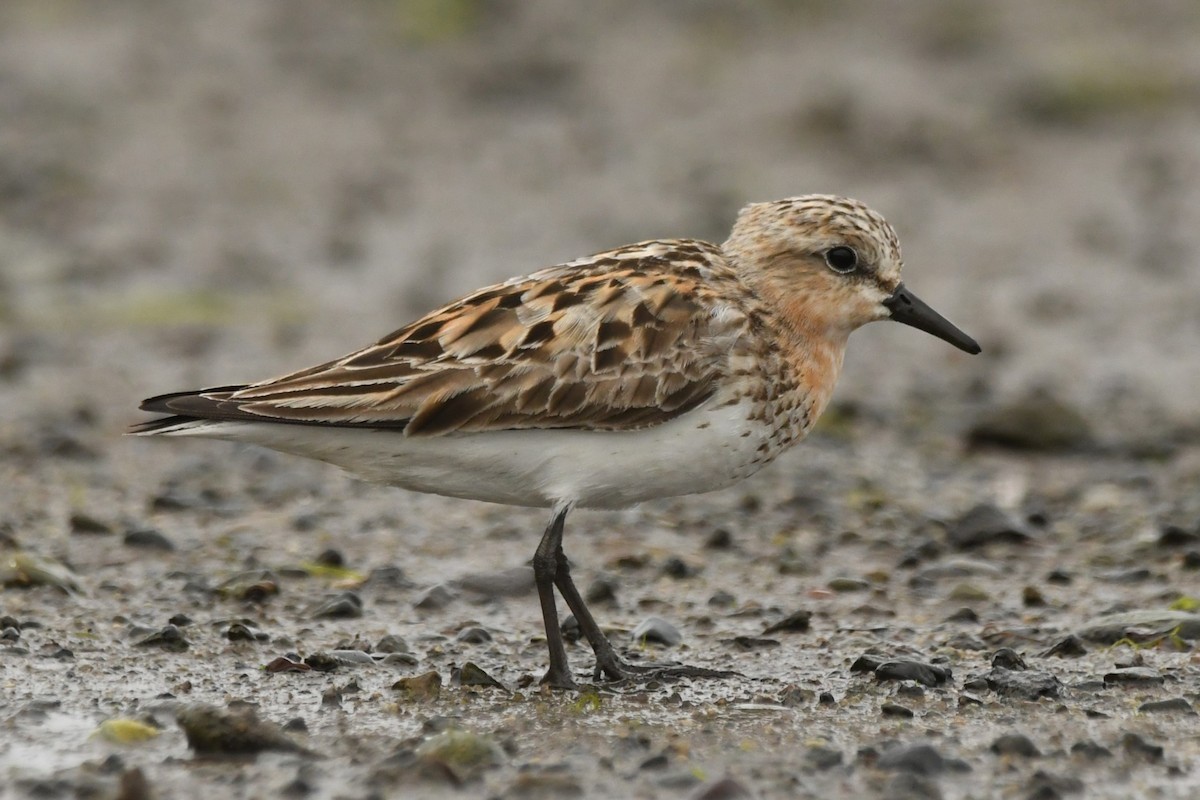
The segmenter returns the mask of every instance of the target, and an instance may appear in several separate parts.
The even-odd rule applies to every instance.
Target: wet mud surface
[[[9,2],[0,12],[0,537],[0,795],[16,797],[1133,797],[1193,798],[1200,789],[1200,321],[1199,142],[1200,18],[1190,5],[978,4],[614,4],[620,14],[553,3],[360,3],[84,4]],[[144,395],[266,376],[339,355],[474,287],[605,247],[652,236],[723,237],[741,202],[812,191],[850,193],[886,213],[905,243],[907,284],[984,345],[975,359],[909,329],[880,323],[855,334],[834,405],[808,441],[733,490],[569,517],[564,541],[578,585],[625,658],[737,671],[728,679],[595,683],[585,642],[568,645],[579,692],[540,689],[546,651],[528,562],[548,513],[423,496],[359,483],[328,467],[234,444],[122,439]]]

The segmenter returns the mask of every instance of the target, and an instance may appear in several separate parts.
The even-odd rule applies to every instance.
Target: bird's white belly
[[[521,430],[409,438],[396,431],[263,423],[198,423],[196,427],[179,433],[250,442],[331,463],[368,480],[417,491],[513,505],[544,507],[564,502],[583,507],[604,508],[624,507],[649,499],[709,491],[727,486],[755,472],[775,454],[765,452],[771,431],[764,423],[753,419],[748,399],[715,409],[706,404],[660,426],[637,431]]]

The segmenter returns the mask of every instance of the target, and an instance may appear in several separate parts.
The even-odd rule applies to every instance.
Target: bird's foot
[[[626,662],[614,653],[608,657],[597,660],[593,679],[598,682],[606,675],[612,682],[623,683],[643,683],[653,680],[673,681],[683,678],[702,678],[721,679],[744,676],[735,671],[713,669],[673,663],[657,663],[635,664]]]

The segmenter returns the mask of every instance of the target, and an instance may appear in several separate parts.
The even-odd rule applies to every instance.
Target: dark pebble
[[[722,528],[717,528],[707,538],[705,542],[705,546],[711,549],[723,550],[730,549],[733,545],[733,537],[729,530]]]
[[[466,592],[487,598],[508,597],[522,597],[529,594],[535,589],[535,585],[532,568],[527,565],[502,570],[467,574],[456,580],[454,585]]]
[[[436,670],[420,675],[401,678],[392,685],[392,689],[401,693],[403,699],[417,701],[434,700],[438,698],[442,684],[442,678]]]
[[[789,708],[793,708],[805,706],[811,703],[816,697],[816,692],[812,690],[793,685],[789,685],[780,694],[778,701],[782,706]]]
[[[1185,714],[1193,715],[1197,713],[1189,701],[1182,697],[1156,701],[1148,701],[1139,706],[1139,711],[1145,713],[1158,713],[1181,712]]]
[[[451,677],[451,682],[464,686],[473,686],[506,689],[501,683],[473,662],[467,662],[458,671],[452,670]]]
[[[1114,670],[1105,674],[1103,678],[1105,685],[1124,684],[1158,685],[1166,681],[1162,674],[1152,669],[1144,667],[1129,667]]]
[[[420,610],[430,611],[443,609],[456,598],[454,592],[445,584],[437,584],[425,590],[414,602],[414,607]]]
[[[1174,523],[1167,523],[1162,526],[1158,542],[1159,546],[1170,548],[1200,545],[1200,527],[1194,530],[1186,528],[1182,525]]]
[[[199,754],[248,755],[270,750],[289,752],[304,752],[302,748],[289,738],[277,725],[259,719],[252,709],[246,708],[235,712],[204,705],[195,705],[182,708],[176,714],[176,721],[184,731],[189,746]]]
[[[137,642],[137,646],[148,647],[158,647],[171,652],[182,652],[188,650],[189,644],[178,627],[174,625],[167,625],[160,630],[152,633]]]
[[[135,529],[127,532],[123,539],[123,543],[130,547],[171,551],[175,549],[174,544],[164,535],[156,529]]]
[[[1067,451],[1085,448],[1092,442],[1092,436],[1089,424],[1080,412],[1044,390],[1036,391],[1007,405],[998,407],[983,413],[969,429],[967,438],[970,445],[986,445],[1018,450],[1043,451]]]
[[[302,662],[312,670],[318,672],[332,672],[342,666],[343,662],[329,653],[323,652],[318,652],[305,657]]]
[[[699,787],[689,796],[689,800],[751,800],[755,796],[742,783],[730,777],[724,777],[717,780],[706,783]]]
[[[660,617],[653,616],[645,619],[632,631],[631,638],[636,643],[644,642],[658,644],[668,647],[678,646],[682,641],[682,635],[673,625]]]
[[[112,526],[105,522],[85,512],[75,512],[70,517],[69,522],[71,533],[86,535],[109,535],[113,533]]]
[[[886,717],[912,718],[915,716],[915,712],[907,707],[896,703],[888,702],[884,702],[880,708],[881,714]]]
[[[346,591],[323,602],[312,614],[312,618],[344,619],[361,617],[363,613],[363,602],[356,592]]]
[[[601,577],[592,582],[585,593],[585,600],[589,603],[597,603],[601,604],[612,603],[616,602],[618,585],[617,581],[611,578]]]
[[[1070,634],[1053,645],[1042,654],[1045,657],[1072,658],[1077,658],[1087,654],[1087,649],[1082,640],[1074,634]]]
[[[721,608],[729,608],[736,604],[736,597],[732,594],[723,590],[718,590],[708,599],[707,604],[712,607]]]
[[[880,656],[868,653],[863,655],[858,658],[850,665],[850,673],[874,673],[877,668],[889,660]]]
[[[698,574],[699,570],[689,565],[684,561],[677,557],[672,557],[667,559],[664,563],[661,571],[663,575],[676,579],[684,579],[692,577]]]
[[[1025,586],[1022,590],[1022,602],[1024,606],[1032,608],[1037,607],[1043,607],[1047,604],[1045,598],[1039,589],[1034,586]]]
[[[988,649],[988,645],[976,636],[969,633],[960,631],[945,641],[945,645],[960,650],[976,652],[981,652]]]
[[[336,568],[344,568],[346,563],[343,555],[336,549],[329,548],[321,552],[315,559],[315,563],[322,566]]]
[[[1010,648],[1000,648],[994,652],[991,658],[991,664],[993,668],[1000,668],[1015,671],[1019,671],[1028,669],[1028,665],[1020,654]]]
[[[1032,536],[1026,526],[992,504],[978,504],[951,524],[947,531],[947,537],[950,544],[961,549],[973,548],[996,542],[1018,543],[1028,541]]]
[[[577,618],[572,613],[562,620],[559,627],[565,642],[572,644],[579,642],[582,638],[582,628]]]
[[[307,733],[309,729],[305,719],[301,717],[294,717],[283,724],[283,730],[291,732]]]
[[[1029,758],[1035,758],[1041,755],[1040,751],[1029,737],[1020,733],[1008,733],[996,738],[990,746],[991,752],[1003,756],[1017,756]]]
[[[899,745],[888,750],[879,756],[876,766],[883,770],[908,772],[920,775],[937,775],[944,771],[948,764],[936,748],[926,742],[908,745]]]
[[[1056,775],[1039,770],[1032,776],[1028,785],[1029,792],[1028,796],[1029,800],[1056,800],[1067,795],[1081,793],[1084,789],[1084,784],[1080,779],[1073,776]]]
[[[794,612],[783,619],[766,627],[763,633],[768,634],[780,632],[805,632],[809,630],[813,611],[801,609]]]
[[[829,706],[836,705],[836,698],[831,692],[821,692],[818,697],[818,704]]]
[[[1153,762],[1163,761],[1164,756],[1164,747],[1148,742],[1136,733],[1126,733],[1122,738],[1122,746],[1127,753],[1141,757]]]
[[[955,622],[976,623],[980,620],[978,614],[973,608],[963,606],[954,612],[946,618],[946,622]]]
[[[1112,757],[1112,752],[1107,748],[1091,740],[1081,740],[1076,742],[1071,746],[1070,751],[1072,755],[1076,755],[1091,760],[1096,760]]]
[[[669,764],[668,756],[664,753],[660,753],[643,760],[638,767],[639,771],[652,770],[658,770],[665,769]]]
[[[1149,568],[1139,568],[1120,570],[1114,570],[1097,573],[1095,577],[1099,580],[1110,583],[1130,584],[1141,583],[1149,580],[1155,576]]]
[[[11,628],[20,631],[22,627],[21,623],[14,617],[9,615],[0,616],[0,628],[6,629]]]
[[[805,754],[804,760],[807,765],[818,770],[825,770],[840,765],[843,760],[843,753],[839,750],[817,745],[809,747]]]
[[[1060,569],[1056,569],[1047,574],[1046,582],[1056,585],[1068,585],[1072,583],[1073,579],[1072,575],[1067,571]]]
[[[724,641],[740,650],[747,651],[776,647],[781,645],[781,641],[771,638],[747,636],[738,636]]]
[[[389,634],[382,637],[373,648],[374,652],[390,654],[393,653],[407,653],[411,651],[408,643],[401,637],[393,634]]]
[[[408,588],[412,585],[407,579],[403,570],[397,566],[390,565],[373,568],[368,575],[365,585],[373,587]]]
[[[456,637],[456,641],[466,644],[484,644],[492,641],[494,637],[485,629],[478,626],[470,626],[460,631]]]
[[[305,672],[312,671],[312,667],[300,661],[295,661],[283,656],[274,659],[264,666],[265,671],[269,673],[296,672]]]
[[[1200,570],[1200,550],[1190,550],[1183,555],[1182,562],[1182,568],[1189,570]]]
[[[936,783],[926,777],[909,772],[904,772],[894,776],[888,783],[884,790],[883,796],[891,800],[942,800],[943,795]]]
[[[995,668],[982,677],[987,687],[999,695],[1029,700],[1036,700],[1046,697],[1059,697],[1064,686],[1054,675],[1045,672],[1027,671],[1013,671],[1001,668]],[[974,688],[967,686],[963,688]]]
[[[255,641],[264,642],[269,641],[269,635],[258,629],[241,622],[233,622],[225,631],[223,636],[230,641]]]
[[[898,660],[883,663],[876,668],[874,673],[877,681],[898,680],[911,680],[930,687],[937,686],[949,681],[952,676],[951,670],[930,664],[911,660]]]

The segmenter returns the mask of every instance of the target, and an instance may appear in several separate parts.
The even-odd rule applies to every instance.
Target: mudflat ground
[[[0,796],[51,797],[1194,797],[1200,792],[1200,225],[1200,11],[1194,3],[865,3],[249,2],[169,3],[14,0],[0,5],[0,722]],[[855,334],[833,409],[809,440],[739,488],[612,513],[578,512],[568,521],[567,550],[602,622],[630,657],[736,670],[738,677],[540,692],[545,650],[527,566],[545,514],[360,485],[331,468],[232,444],[122,439],[144,395],[261,378],[339,355],[474,287],[597,250],[652,236],[724,237],[741,203],[819,191],[855,195],[886,214],[902,235],[909,286],[980,340],[985,354],[971,358],[913,330],[880,323]],[[632,633],[650,619],[680,642],[668,646]],[[581,683],[591,679],[586,645],[569,650]]]

